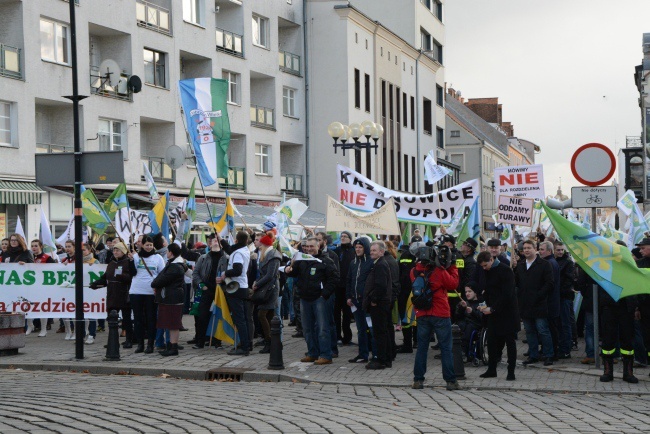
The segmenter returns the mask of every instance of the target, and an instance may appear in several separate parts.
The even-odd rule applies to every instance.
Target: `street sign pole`
[[[599,349],[599,298],[598,287],[595,282],[592,287],[593,299],[593,314],[594,346],[594,353],[595,365],[597,369],[600,369],[600,357],[598,349]],[[596,234],[596,219],[597,209],[592,207],[591,212],[591,218],[592,232]]]

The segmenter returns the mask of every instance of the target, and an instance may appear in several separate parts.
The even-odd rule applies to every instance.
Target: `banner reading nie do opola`
[[[25,313],[27,318],[75,318],[75,279],[74,264],[68,264],[0,264],[0,313],[11,312]],[[106,305],[106,288],[92,290],[87,286],[102,276],[106,269],[106,265],[100,264],[90,265],[84,264],[83,282],[84,286],[84,317],[90,319],[103,319],[107,318]]]
[[[463,210],[462,216],[468,215],[475,198],[480,195],[478,179],[467,181],[445,190],[430,194],[420,195],[407,193],[391,190],[379,185],[355,171],[345,166],[338,164],[337,168],[338,198],[345,206],[356,211],[369,212],[375,211],[385,204],[390,197],[394,198],[397,217],[401,221],[431,225],[444,224],[449,224],[458,210]]]

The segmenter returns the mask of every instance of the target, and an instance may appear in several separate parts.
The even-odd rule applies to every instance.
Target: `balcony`
[[[0,76],[4,76],[12,78],[21,79],[22,75],[20,57],[21,53],[21,49],[2,44],[0,44]]]
[[[136,0],[136,15],[137,25],[164,34],[171,35],[171,19],[169,10],[158,5],[142,0]]]
[[[176,171],[166,164],[163,157],[142,157],[142,161],[146,162],[149,170],[155,182],[175,185],[176,179]],[[145,181],[144,175],[142,175],[141,180]]]
[[[302,175],[290,174],[286,174],[281,176],[281,190],[286,193],[292,195],[302,196],[303,193],[302,188]]]
[[[227,179],[223,178],[218,179],[220,188],[224,188],[234,190],[239,190],[246,191],[246,169],[243,167],[229,167]]]
[[[275,130],[275,124],[274,109],[255,105],[250,107],[251,125],[257,127],[271,129]]]
[[[243,36],[217,27],[215,32],[216,38],[216,50],[224,53],[243,58]]]
[[[129,75],[122,73],[120,75],[117,86],[111,86],[106,76],[100,74],[99,67],[90,65],[90,81],[91,93],[94,94],[106,97],[118,99],[126,101],[132,101],[132,93],[128,88],[127,84]]]
[[[300,56],[294,54],[286,51],[279,51],[279,66],[282,71],[292,74],[300,76],[301,68],[300,62],[301,60]]]
[[[36,142],[36,153],[47,153],[49,154],[56,153],[73,152],[74,149],[73,146],[53,144],[47,143],[40,143]]]

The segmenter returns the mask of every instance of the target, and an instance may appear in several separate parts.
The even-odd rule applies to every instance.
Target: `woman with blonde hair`
[[[270,323],[275,311],[279,296],[279,277],[278,270],[282,259],[282,255],[278,250],[273,248],[274,240],[273,234],[270,230],[266,235],[262,236],[259,241],[259,277],[254,283],[252,288],[254,292],[253,299],[257,306],[258,318],[262,328],[264,340],[264,346],[260,353],[269,353],[271,340],[270,331]],[[255,299],[255,292],[263,296],[257,302]]]

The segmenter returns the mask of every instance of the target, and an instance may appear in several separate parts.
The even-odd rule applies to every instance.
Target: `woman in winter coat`
[[[167,250],[166,254],[168,261],[165,267],[151,283],[151,287],[155,289],[158,306],[158,314],[157,329],[168,329],[170,332],[170,344],[168,348],[160,353],[163,356],[173,356],[178,355],[178,342],[180,329],[182,328],[182,314],[184,302],[184,278],[188,268],[186,261],[181,256],[181,247],[177,244],[172,244],[167,246]]]
[[[132,348],[133,332],[131,317],[131,309],[129,299],[129,290],[133,276],[132,271],[129,265],[128,251],[125,245],[121,242],[115,242],[112,249],[112,259],[108,264],[105,272],[100,279],[94,282],[89,286],[93,289],[97,289],[101,287],[107,287],[107,291],[106,304],[108,313],[115,309],[119,314],[121,311],[122,327],[126,334],[126,341],[122,344],[123,348]]]
[[[154,251],[153,239],[149,236],[144,236],[141,242],[142,246],[138,253],[129,253],[131,273],[133,277],[129,293],[134,319],[134,338],[138,344],[135,353],[143,353],[148,354],[153,353],[153,349],[156,330],[156,315],[155,296],[151,284],[154,279],[165,267],[165,260]],[[144,341],[146,337],[147,345],[145,350]]]
[[[9,246],[6,252],[4,252],[2,258],[4,263],[17,263],[21,264],[28,263],[34,263],[33,255],[27,247],[24,238],[20,234],[14,233],[9,237]]]
[[[273,237],[267,234],[262,237],[259,241],[259,253],[260,257],[259,272],[259,278],[253,283],[253,291],[269,291],[264,302],[257,304],[258,318],[262,328],[264,340],[264,346],[260,353],[269,353],[271,340],[270,333],[270,322],[274,315],[275,310],[279,295],[279,278],[278,271],[282,257],[281,253],[272,247],[274,242]]]

